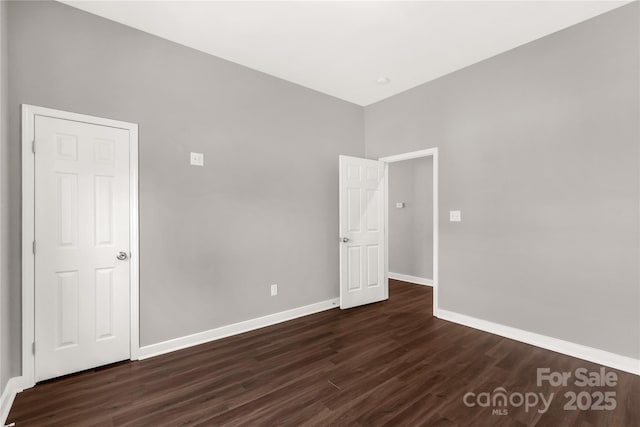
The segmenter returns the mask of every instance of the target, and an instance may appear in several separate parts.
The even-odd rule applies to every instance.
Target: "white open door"
[[[385,243],[385,162],[346,156],[339,156],[339,217],[340,239],[340,305],[343,309],[380,301],[388,298],[388,285],[385,275],[384,257]]]

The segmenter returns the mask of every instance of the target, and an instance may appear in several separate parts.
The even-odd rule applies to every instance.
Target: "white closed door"
[[[130,358],[130,321],[129,230],[130,226],[129,193],[129,131],[122,129],[42,116],[35,116],[35,365],[35,380],[39,381]]]
[[[384,254],[385,246],[385,164],[379,161],[346,156],[339,156],[339,216],[340,238],[340,305],[342,309],[377,302],[388,298],[388,286],[385,276]]]

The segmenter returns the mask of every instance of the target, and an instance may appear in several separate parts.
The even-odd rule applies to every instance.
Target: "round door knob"
[[[122,251],[118,253],[117,258],[119,260],[126,260],[128,258],[128,254],[126,252]]]
[[[344,243],[346,243],[350,241],[350,239],[346,237],[344,237],[340,240]]]

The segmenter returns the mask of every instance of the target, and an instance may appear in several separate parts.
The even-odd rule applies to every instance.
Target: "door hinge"
[[[34,240],[32,244],[32,249],[34,256],[36,253],[36,241]]]
[[[34,356],[36,352],[36,344],[34,341],[32,344],[32,352]]]
[[[35,138],[32,142],[32,151],[35,155],[36,149],[36,143]]]

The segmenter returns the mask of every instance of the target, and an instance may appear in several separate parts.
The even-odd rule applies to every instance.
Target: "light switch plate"
[[[450,222],[461,222],[461,211],[457,210],[453,210],[449,212],[449,214]]]
[[[405,203],[403,202],[397,202],[396,204],[396,208],[399,209],[401,209],[405,207]]]
[[[271,290],[271,296],[277,296],[278,292],[278,285],[276,284],[272,284],[271,287],[270,292]]]
[[[204,164],[204,154],[202,153],[191,152],[190,155],[190,164],[192,165],[199,166],[203,166]]]

